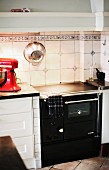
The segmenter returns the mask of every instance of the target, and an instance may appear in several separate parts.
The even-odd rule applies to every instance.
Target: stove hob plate
[[[67,94],[81,92],[93,91],[98,90],[98,88],[92,85],[87,84],[89,83],[76,82],[75,83],[71,83],[59,84],[52,85],[38,86],[33,86],[36,90],[40,92],[40,95],[45,95],[49,96],[52,95]]]

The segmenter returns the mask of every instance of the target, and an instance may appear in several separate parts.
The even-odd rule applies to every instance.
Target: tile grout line
[[[71,170],[76,170],[76,169],[81,163],[81,161],[80,161],[77,166],[73,169]]]
[[[101,165],[100,164],[99,170],[100,170],[104,163],[107,159],[107,156]]]

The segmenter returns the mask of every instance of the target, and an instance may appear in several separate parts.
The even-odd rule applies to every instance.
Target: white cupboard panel
[[[0,115],[5,114],[13,114],[20,113],[24,112],[31,111],[32,107],[32,97],[26,97],[24,98],[12,99],[0,100]]]
[[[13,141],[19,153],[22,158],[23,159],[27,159],[35,157],[34,156],[34,136],[29,136],[27,137],[17,138],[13,138]]]
[[[33,133],[32,120],[32,114],[31,116],[30,112],[26,112],[28,113],[15,114],[7,115],[1,115],[0,118],[0,136],[5,136],[10,135],[12,137],[18,137],[30,135]]]
[[[36,166],[37,164],[35,158],[36,157],[32,157],[34,158],[24,159],[23,160],[28,170],[32,169],[36,170]],[[41,166],[40,167],[41,169]]]
[[[33,99],[33,108],[35,108],[39,109],[39,96],[34,96]]]
[[[102,112],[102,144],[107,143],[109,143],[109,90],[104,90],[103,93],[103,97]]]

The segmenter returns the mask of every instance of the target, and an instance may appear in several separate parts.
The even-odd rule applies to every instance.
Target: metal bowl
[[[25,48],[23,53],[26,60],[31,63],[38,63],[42,60],[45,55],[46,50],[45,49],[44,45],[38,42],[32,42],[34,43],[29,43]]]

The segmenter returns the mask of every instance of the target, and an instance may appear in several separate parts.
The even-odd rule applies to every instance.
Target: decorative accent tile
[[[42,70],[46,73],[48,70],[49,69],[45,68]]]
[[[76,65],[75,67],[74,65],[73,70],[76,71],[77,69]]]
[[[4,34],[0,34],[0,42],[8,42],[6,41],[11,42],[11,41],[14,42],[25,42],[32,41],[30,42],[35,41],[52,41],[56,40],[54,41],[63,40],[84,40],[82,41],[95,40],[100,41],[101,39],[101,35],[99,34],[88,34],[84,35],[76,34],[69,34],[53,35],[40,35],[32,34],[34,35],[30,34],[31,35],[27,34],[24,33],[24,36],[23,34],[19,35],[21,34],[12,35],[14,34],[7,34],[7,36]]]
[[[92,50],[91,53],[92,56],[96,53]]]

